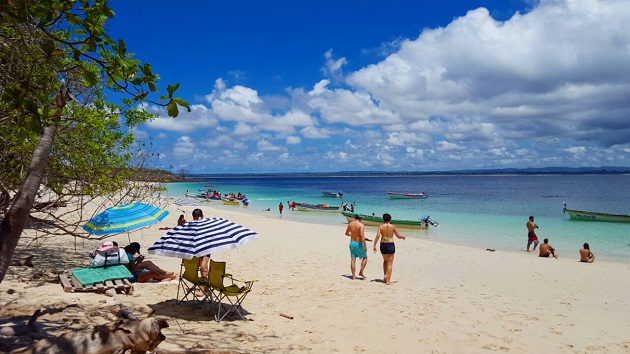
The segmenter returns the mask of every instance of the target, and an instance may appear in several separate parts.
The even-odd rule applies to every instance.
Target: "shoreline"
[[[481,249],[492,248],[497,251],[518,254],[526,254],[526,245],[527,239],[523,231],[520,236],[522,240],[522,249],[508,248],[503,248],[492,245],[472,245],[465,242],[455,240],[459,234],[455,231],[446,234],[448,239],[439,239],[440,235],[434,236],[430,234],[443,233],[444,228],[441,224],[442,229],[436,230],[432,227],[428,230],[419,230],[399,228],[400,233],[413,239],[417,239],[434,242],[445,245],[466,247],[472,249]],[[203,203],[202,207],[207,207],[222,212],[229,212],[240,213],[244,215],[255,215],[273,220],[297,222],[315,225],[341,226],[345,228],[348,222],[342,221],[345,217],[339,216],[339,223],[325,220],[319,222],[308,218],[308,212],[292,211],[285,210],[282,217],[278,213],[276,209],[269,212],[248,211],[243,208],[236,208],[231,206]],[[556,239],[550,237],[550,243],[558,250],[560,257],[579,260],[579,250],[581,247],[569,250],[557,247]],[[598,256],[597,250],[593,248],[594,252],[597,257],[597,262],[604,262],[621,265],[630,265],[630,260],[625,261],[613,259],[608,259]],[[366,237],[372,238],[376,232],[377,227],[373,226],[366,226]],[[298,213],[296,219],[286,219],[282,218],[289,213]],[[539,245],[543,243],[544,236],[539,236]],[[194,209],[190,207],[189,213]],[[368,236],[368,233],[374,233]]]
[[[441,224],[439,228],[431,228],[428,237],[449,244],[457,244],[480,248],[494,248],[498,250],[524,251],[527,241],[525,224],[529,215],[534,215],[541,228],[538,235],[540,239],[549,238],[551,244],[565,256],[573,257],[582,246],[584,242],[588,242],[599,259],[622,263],[630,263],[630,249],[627,238],[629,224],[581,222],[570,220],[562,212],[563,200],[586,208],[600,205],[599,210],[616,210],[625,206],[627,191],[611,196],[606,186],[621,188],[630,181],[625,176],[587,176],[582,175],[571,177],[547,176],[544,183],[539,183],[537,177],[528,176],[479,178],[456,176],[445,178],[405,178],[402,182],[395,178],[322,178],[313,180],[277,179],[245,179],[232,181],[227,179],[213,179],[209,182],[224,192],[244,192],[251,202],[248,208],[226,207],[211,201],[211,206],[223,210],[227,208],[239,210],[249,214],[269,214],[273,217],[278,215],[278,203],[288,201],[335,204],[334,200],[321,197],[320,190],[343,190],[344,197],[335,201],[357,202],[356,211],[367,214],[388,212],[396,219],[416,220],[426,213]],[[310,222],[336,224],[346,221],[341,215],[310,215],[322,213],[290,212],[285,207],[284,218]],[[391,189],[404,189],[415,190],[419,188],[432,192],[429,198],[422,200],[392,200],[386,196],[385,191]],[[599,183],[597,188],[591,188],[598,198],[591,198],[591,205],[577,201],[573,193],[592,184]],[[186,190],[196,191],[203,183],[168,184],[169,195],[178,196]],[[261,212],[269,207],[270,213]],[[539,186],[533,190],[527,186]]]
[[[559,259],[546,259],[522,252],[494,252],[419,238],[396,240],[397,250],[391,287],[382,283],[382,258],[368,247],[367,280],[350,280],[348,238],[344,235],[345,225],[320,225],[203,206],[204,215],[226,218],[256,231],[260,237],[233,250],[213,254],[212,259],[227,262],[227,271],[240,279],[258,279],[243,305],[248,321],[230,320],[217,323],[197,307],[175,304],[178,283],[135,284],[134,295],[111,298],[93,293],[65,293],[59,284],[42,282],[18,273],[40,270],[52,265],[62,269],[77,267],[101,241],[78,241],[79,248],[74,252],[72,239],[47,240],[41,244],[24,247],[36,235],[28,234],[20,242],[20,253],[64,254],[56,263],[42,255],[33,259],[36,268],[10,267],[11,273],[0,286],[3,319],[18,315],[26,316],[42,306],[57,310],[40,318],[38,322],[45,324],[50,335],[108,320],[107,309],[120,301],[141,317],[151,313],[168,321],[170,327],[163,330],[167,338],[157,349],[169,349],[198,347],[259,353],[355,352],[376,353],[414,353],[419,351],[441,353],[484,353],[494,351],[528,353],[534,348],[545,348],[552,352],[580,353],[584,352],[615,353],[626,351],[630,344],[624,313],[630,313],[629,284],[617,280],[630,276],[630,265],[605,262],[598,259],[592,264],[585,264],[561,254]],[[131,239],[141,243],[143,254],[163,268],[178,273],[181,260],[146,253],[146,249],[166,232],[159,227],[174,227],[179,214],[175,205],[168,205],[170,214],[162,223],[131,233]],[[106,239],[126,245],[128,235],[122,234]],[[280,314],[294,316],[290,320]]]

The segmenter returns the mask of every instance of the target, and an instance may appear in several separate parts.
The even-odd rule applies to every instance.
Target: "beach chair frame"
[[[197,302],[203,304],[211,301],[208,290],[207,292],[208,279],[200,276],[199,257],[194,257],[191,259],[182,259],[178,288],[176,299],[176,304],[180,304],[185,301],[186,301],[193,305]],[[195,293],[198,291],[204,292],[204,297],[197,297]],[[182,296],[180,299],[180,290],[182,292]]]
[[[226,262],[218,262],[210,260],[209,280],[210,298],[214,312],[215,321],[219,322],[232,313],[236,313],[241,319],[245,320],[242,307],[242,303],[250,292],[254,283],[258,280],[252,280],[244,281],[233,278],[231,274],[226,273]],[[229,280],[228,285],[223,284],[225,279]],[[222,302],[226,298],[229,305]]]

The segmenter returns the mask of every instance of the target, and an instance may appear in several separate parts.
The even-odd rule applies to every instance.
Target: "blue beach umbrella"
[[[98,214],[82,226],[84,230],[91,234],[90,238],[96,238],[100,239],[127,231],[129,238],[129,232],[155,224],[163,220],[170,212],[154,206],[142,203],[133,203],[131,204],[123,204],[109,208]]]
[[[149,253],[165,256],[188,259],[205,256],[209,254],[234,248],[241,244],[248,242],[258,237],[257,233],[243,226],[222,218],[205,218],[207,219],[194,220],[178,226],[169,231],[151,246],[147,249]]]

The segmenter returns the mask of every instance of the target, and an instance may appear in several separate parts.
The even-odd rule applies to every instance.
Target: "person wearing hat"
[[[349,223],[346,229],[345,235],[350,237],[351,239],[349,246],[351,258],[350,265],[353,280],[356,280],[356,259],[361,258],[361,265],[359,275],[362,279],[365,279],[364,270],[367,264],[367,246],[364,234],[364,226],[361,221],[362,219],[361,215],[355,213],[355,220]]]

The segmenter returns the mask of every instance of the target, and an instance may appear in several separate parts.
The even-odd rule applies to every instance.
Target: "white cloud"
[[[177,140],[171,156],[190,155],[198,146],[224,158],[246,158],[259,162],[255,168],[271,168],[270,150],[282,152],[282,160],[296,170],[348,169],[337,162],[369,153],[374,157],[361,163],[362,168],[403,170],[411,166],[423,166],[429,158],[433,169],[458,169],[481,166],[524,167],[547,163],[559,165],[615,164],[630,165],[630,107],[627,102],[630,94],[630,7],[626,0],[543,0],[529,12],[515,15],[504,22],[494,20],[485,8],[474,9],[443,27],[426,29],[412,38],[398,38],[380,47],[387,48],[386,58],[349,73],[347,58],[335,56],[331,49],[325,53],[324,79],[295,88],[287,88],[284,94],[258,94],[266,91],[239,85],[230,86],[222,79],[217,79],[206,99],[206,105],[193,105],[191,113],[182,112],[177,119],[162,117],[146,124],[144,131],[156,130],[187,133],[188,142]],[[334,146],[344,146],[343,154],[328,151]],[[166,116],[156,106],[146,106],[147,110]],[[299,149],[286,153],[286,145],[299,145]],[[324,166],[320,159],[323,153],[329,158]]]
[[[258,129],[256,126],[247,124],[242,122],[238,122],[235,127],[232,133],[236,136],[250,136],[255,134],[258,133]]]
[[[343,123],[351,125],[366,125],[385,124],[397,121],[398,117],[394,112],[381,109],[368,93],[363,91],[358,91],[354,92],[346,89],[338,89],[330,90],[325,87],[316,87],[313,91],[309,92],[310,97],[308,104],[312,109],[319,112],[322,119],[328,123]]]
[[[265,123],[268,123],[264,125],[264,129],[269,131],[280,132],[291,134],[295,133],[295,127],[307,127],[314,126],[318,123],[316,119],[303,112],[293,110],[270,118],[271,119]]]
[[[314,139],[323,139],[328,138],[332,135],[330,131],[326,129],[322,129],[315,127],[307,127],[302,129],[301,128],[300,132],[305,138]]]
[[[285,148],[275,145],[267,140],[262,139],[258,141],[257,145],[257,149],[260,151],[279,151],[284,149]]]
[[[572,147],[567,149],[566,150],[566,151],[572,154],[579,155],[583,154],[586,152],[586,148],[584,147]]]
[[[214,127],[218,124],[218,120],[214,116],[212,112],[204,105],[196,104],[198,105],[191,105],[191,112],[187,112],[186,110],[180,110],[180,114],[177,118],[167,117],[165,113],[161,108],[159,111],[161,116],[145,124],[150,128],[169,131],[173,131],[182,133],[186,133],[201,129]]]
[[[286,139],[286,144],[289,145],[296,145],[300,143],[301,142],[301,138],[297,136],[287,136]]]
[[[330,49],[325,52],[324,56],[326,60],[325,66],[321,70],[324,75],[328,77],[332,78],[336,81],[340,81],[343,77],[343,72],[342,67],[348,63],[347,59],[343,57],[338,59],[334,59],[333,51],[334,50]]]
[[[230,121],[237,121],[251,123],[260,123],[265,115],[263,102],[258,95],[256,90],[246,87],[238,85],[228,89],[222,79],[216,79],[215,86],[213,92],[205,97],[208,102],[212,105],[212,110],[215,115],[223,120]]]
[[[443,152],[452,151],[459,151],[463,149],[462,147],[450,142],[446,141],[439,141],[435,144],[437,145],[436,150]]]
[[[148,139],[150,136],[146,131],[138,128],[134,128],[136,129],[133,129],[134,138],[137,140],[139,140]]]
[[[620,107],[619,98],[630,94],[630,53],[627,49],[630,42],[630,32],[624,24],[630,20],[630,8],[625,1],[610,1],[580,0],[576,1],[542,1],[539,7],[524,15],[517,15],[505,22],[497,22],[490,17],[487,10],[482,8],[470,12],[443,28],[425,30],[417,39],[402,41],[398,51],[377,64],[368,66],[349,75],[347,81],[357,92],[366,91],[385,109],[396,112],[401,120],[413,122],[435,116],[443,117],[454,129],[471,115],[476,117],[478,126],[485,128],[486,139],[492,139],[499,124],[501,130],[522,129],[513,125],[513,119],[529,119],[529,129],[547,134],[559,131],[572,124],[575,136],[581,139],[624,140],[617,134],[607,137],[602,131],[594,135],[580,135],[580,130],[591,130],[587,125],[574,125],[586,119],[593,121],[600,118],[591,113],[606,108],[617,120],[627,115],[629,109]],[[459,133],[448,138],[466,139],[465,134]],[[554,121],[553,126],[538,123]],[[630,129],[630,122],[624,128]]]
[[[191,158],[195,150],[195,145],[188,136],[182,136],[177,139],[175,146],[173,150],[173,155],[177,158]]]

